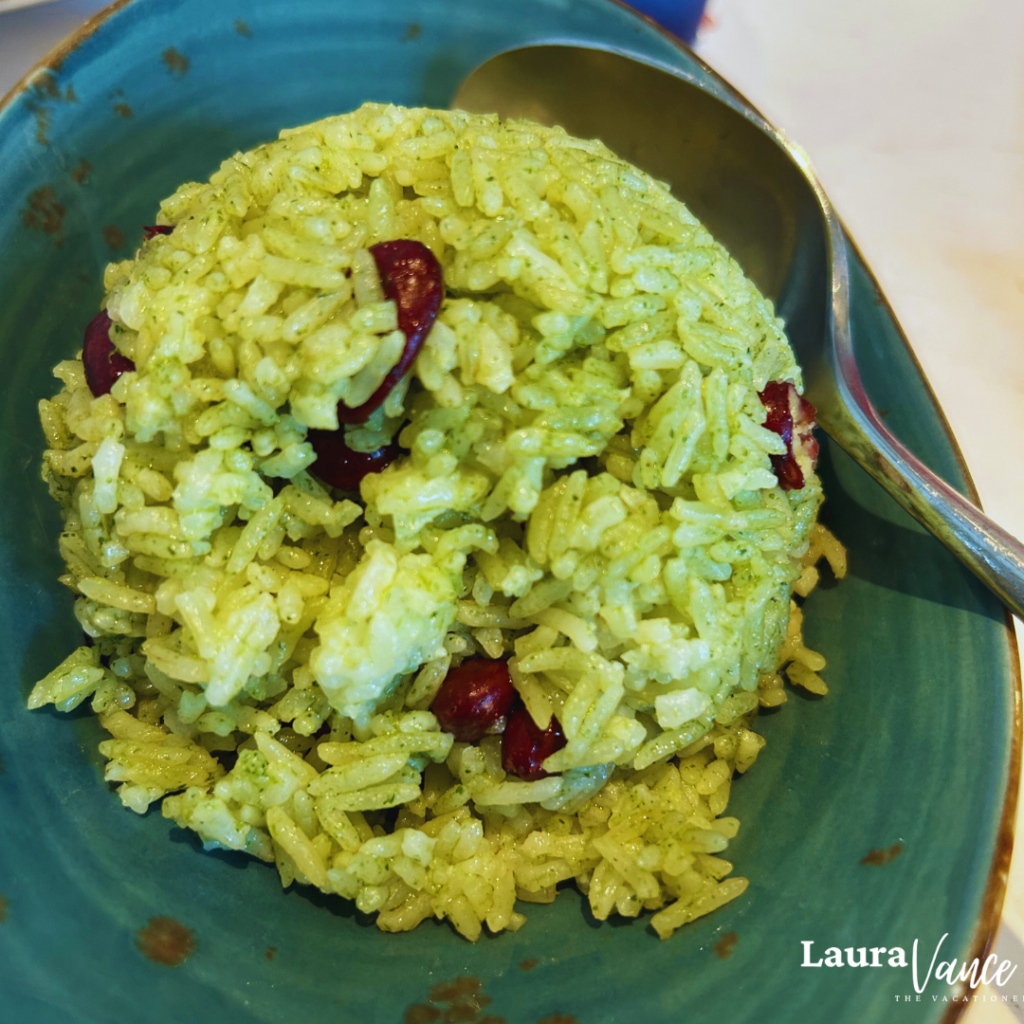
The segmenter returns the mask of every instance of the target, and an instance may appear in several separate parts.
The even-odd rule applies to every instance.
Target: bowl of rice
[[[500,48],[556,38],[609,46],[628,28],[634,53],[728,88],[634,14],[610,3],[453,7],[450,21],[413,2],[370,15],[319,3],[220,12],[215,27],[137,0],[107,14],[33,76],[2,112],[7,249],[20,255],[1,329],[9,361],[4,620],[12,670],[1,727],[0,941],[22,1019],[206,1018],[401,1021],[775,1019],[783,988],[839,1019],[872,1020],[905,978],[845,971],[837,985],[801,969],[804,939],[837,948],[946,940],[965,961],[984,948],[998,915],[1014,802],[1016,656],[1001,609],[841,453],[817,436],[786,332],[787,294],[766,298],[676,194],[602,145],[553,127],[446,109],[462,74]],[[971,487],[941,416],[870,274],[853,251],[854,329],[870,339],[861,369],[894,428],[961,486]],[[959,1011],[950,1001],[917,1011],[927,1021]],[[135,116],[108,116],[118,89]]]

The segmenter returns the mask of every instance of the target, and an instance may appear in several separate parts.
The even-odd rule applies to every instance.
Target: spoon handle
[[[883,425],[866,392],[857,367],[850,331],[848,253],[844,228],[801,150],[787,146],[815,192],[824,220],[832,265],[831,346],[826,355],[819,423],[900,505],[933,534],[1017,616],[1024,619],[1024,546],[917,458]]]
[[[942,542],[952,553],[970,569],[1019,617],[1024,618],[1024,546],[920,461],[881,424],[870,404],[866,409],[852,396],[843,396],[842,413],[825,426],[826,431],[907,511]]]

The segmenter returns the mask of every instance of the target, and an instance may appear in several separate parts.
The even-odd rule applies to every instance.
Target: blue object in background
[[[651,18],[689,44],[693,44],[701,18],[706,4],[706,0],[628,0],[635,9]]]

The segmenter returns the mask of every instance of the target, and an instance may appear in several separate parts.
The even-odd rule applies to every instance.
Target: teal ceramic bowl
[[[610,0],[297,0],[289,1],[134,0],[117,4],[38,69],[0,112],[0,432],[0,644],[6,668],[0,692],[0,1018],[20,1024],[231,1024],[248,1021],[380,1024],[451,1021],[565,1024],[759,1022],[924,1022],[957,1016],[947,985],[931,980],[920,1002],[892,1003],[914,989],[909,968],[804,968],[802,941],[812,940],[815,959],[828,947],[920,947],[928,957],[945,932],[942,959],[975,957],[989,941],[1001,907],[1017,791],[1018,660],[1003,608],[841,452],[824,443],[825,520],[851,552],[848,579],[818,588],[807,603],[807,641],[828,657],[830,694],[823,700],[800,699],[760,721],[769,744],[756,768],[735,785],[732,810],[744,824],[729,854],[751,886],[741,898],[660,943],[645,920],[598,925],[572,890],[551,906],[531,907],[525,929],[470,945],[445,926],[426,924],[410,935],[385,936],[338,899],[281,889],[274,869],[233,854],[206,852],[156,812],[141,818],[124,811],[103,783],[94,719],[23,710],[30,685],[79,642],[70,595],[57,583],[59,518],[39,475],[42,440],[36,402],[54,390],[50,366],[75,351],[100,298],[104,263],[130,255],[161,199],[183,180],[205,178],[225,155],[276,135],[278,130],[373,100],[444,106],[467,71],[501,49],[542,41],[581,42],[629,52],[678,70],[736,105],[744,102],[682,46]],[[972,494],[967,472],[925,381],[870,273],[851,247],[854,336],[864,381],[895,434],[955,486]],[[194,953],[177,968],[150,961],[137,948],[137,933],[154,917],[175,918],[194,933]]]

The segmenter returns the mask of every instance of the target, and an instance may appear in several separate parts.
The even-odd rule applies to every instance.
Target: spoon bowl
[[[506,51],[483,63],[464,80],[452,100],[453,107],[561,125],[572,135],[601,140],[615,152],[665,182],[723,244],[782,316],[804,377],[804,394],[816,406],[818,423],[906,509],[988,585],[1013,612],[1024,616],[1024,547],[916,457],[883,424],[866,393],[856,364],[850,322],[847,243],[843,227],[803,152],[748,105],[734,107],[678,74],[618,53],[579,46],[537,45]]]

